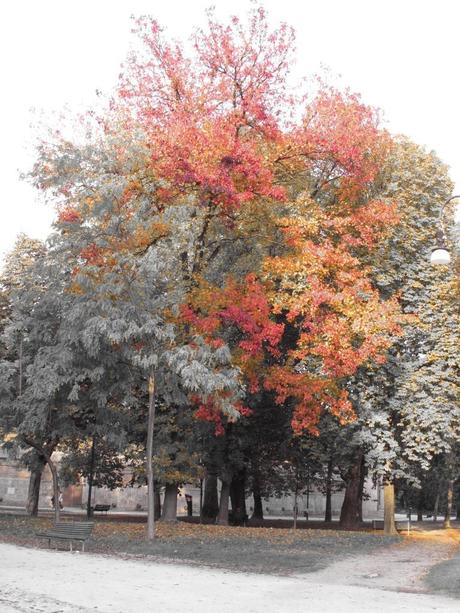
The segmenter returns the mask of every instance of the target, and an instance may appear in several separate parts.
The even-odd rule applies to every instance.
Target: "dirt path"
[[[238,610],[248,613],[295,613],[299,612],[344,613],[374,613],[417,612],[458,613],[459,603],[455,600],[419,593],[389,592],[389,584],[343,585],[341,576],[335,575],[336,581],[324,571],[307,576],[277,577],[266,575],[244,574],[176,565],[122,560],[107,556],[29,549],[0,543],[0,612],[5,613],[85,613],[97,611],[101,613],[141,613],[153,610],[168,613],[183,611],[190,613],[229,613]],[[359,576],[364,569],[371,571],[378,567],[363,567],[373,556],[356,557],[354,567]],[[389,550],[383,558],[394,564]],[[352,575],[352,582],[356,582],[356,575]],[[334,565],[336,574],[339,567]]]
[[[401,543],[377,550],[371,554],[353,556],[342,561],[337,562],[318,572],[304,576],[306,581],[323,584],[348,585],[404,592],[427,593],[428,589],[422,580],[430,568],[450,558],[459,545],[460,540],[456,531],[439,530],[424,534],[414,535]]]

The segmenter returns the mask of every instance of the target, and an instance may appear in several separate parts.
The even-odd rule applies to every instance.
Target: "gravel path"
[[[424,581],[424,577],[433,566],[451,558],[452,554],[457,549],[456,542],[447,540],[441,541],[430,540],[424,541],[406,541],[380,549],[370,554],[351,556],[346,559],[332,564],[322,570],[305,576],[305,580],[323,584],[350,585],[404,592],[426,593],[428,588]],[[460,612],[460,603],[457,610]]]
[[[422,613],[436,611],[440,613],[459,613],[459,601],[425,594],[390,591],[386,586],[343,585],[331,582],[322,572],[306,576],[284,577],[238,573],[177,565],[125,560],[99,555],[50,551],[24,548],[0,543],[0,557],[2,564],[0,574],[0,613],[85,613],[97,611],[101,613],[141,613],[149,611],[200,613],[230,613],[238,610],[247,613],[349,613]],[[353,559],[355,569],[358,561],[371,556]]]

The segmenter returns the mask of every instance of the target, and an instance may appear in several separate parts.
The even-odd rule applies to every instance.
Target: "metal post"
[[[199,520],[200,524],[202,523],[202,519],[203,499],[203,478],[200,478],[200,493],[199,512]]]
[[[453,200],[457,198],[460,198],[460,195],[454,195],[445,201],[441,208],[439,219],[439,225],[442,232],[442,236],[445,242],[447,239],[447,235],[445,225],[444,216],[444,212],[447,205]]]
[[[90,462],[90,467],[88,477],[88,487],[87,510],[87,518],[90,519],[91,515],[91,500],[93,484],[93,480],[95,460],[95,443],[96,435],[93,435]]]

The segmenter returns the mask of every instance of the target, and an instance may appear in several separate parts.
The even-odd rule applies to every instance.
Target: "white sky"
[[[114,86],[131,37],[130,15],[151,14],[176,38],[187,38],[193,27],[205,23],[204,9],[213,3],[222,18],[230,14],[244,15],[249,4],[248,0],[103,0],[6,0],[0,4],[0,75],[2,90],[0,105],[0,165],[3,208],[0,225],[0,257],[11,248],[18,233],[22,232],[43,239],[49,231],[53,211],[40,202],[33,189],[19,180],[19,172],[27,170],[33,162],[31,122],[34,118],[31,109],[58,110],[65,106],[92,105],[96,89],[108,92]],[[264,0],[264,4],[273,23],[285,20],[297,29],[297,74],[310,75],[325,65],[342,76],[342,82],[362,94],[364,101],[383,109],[390,131],[405,133],[417,142],[435,150],[451,168],[451,175],[456,183],[456,193],[460,193],[460,126],[459,103],[460,97],[459,50],[460,1],[450,0]]]

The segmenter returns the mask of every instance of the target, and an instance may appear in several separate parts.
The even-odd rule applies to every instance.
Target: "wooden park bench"
[[[51,539],[60,540],[66,540],[70,541],[70,551],[73,551],[73,541],[80,541],[82,544],[82,551],[85,551],[85,541],[89,539],[94,525],[92,522],[58,522],[53,525],[51,529],[45,532],[36,534],[37,537],[47,538],[49,547],[51,546]]]
[[[109,504],[96,504],[93,508],[93,512],[105,512],[107,515],[107,512],[111,509],[111,505]]]
[[[395,521],[395,525],[396,529],[398,532],[404,530],[408,532],[409,533],[411,529],[411,523],[409,519],[405,520],[399,521]],[[372,523],[373,530],[383,530],[384,528],[384,521],[382,520],[373,520]]]

